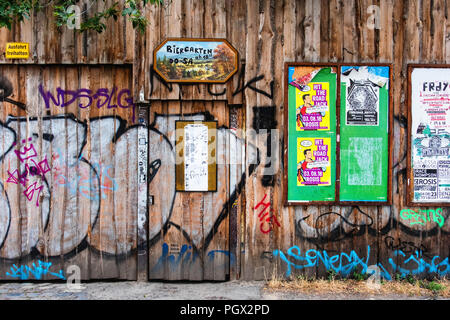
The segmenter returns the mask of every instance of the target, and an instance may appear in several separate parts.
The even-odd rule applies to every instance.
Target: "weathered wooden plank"
[[[160,162],[158,173],[153,177],[152,181],[149,185],[149,196],[153,198],[153,203],[148,205],[149,215],[149,275],[150,279],[154,279],[163,278],[163,270],[159,265],[157,266],[159,260],[162,255],[163,234],[166,223],[164,217],[168,216],[169,212],[165,212],[169,207],[172,211],[172,204],[175,196],[175,192],[166,192],[161,194],[161,197],[158,197],[160,189],[159,185],[165,180],[169,181],[169,185],[175,185],[174,171],[172,166],[173,160],[173,146],[168,143],[164,143],[164,139],[162,135],[157,135],[150,131],[149,134],[149,163],[156,163]],[[157,113],[164,114],[168,113],[166,102],[152,102],[150,118],[150,123],[156,123],[155,114]],[[161,117],[154,128],[160,132],[167,132],[167,125],[168,117]]]
[[[230,107],[230,192],[229,190],[230,198],[230,215],[229,222],[230,234],[229,232],[230,242],[229,248],[230,254],[230,280],[234,280],[239,279],[241,271],[240,265],[241,257],[241,239],[242,235],[241,228],[241,219],[244,214],[242,207],[243,198],[242,193],[238,194],[238,190],[242,190],[241,182],[242,176],[245,171],[245,166],[243,170],[243,165],[245,165],[245,153],[243,149],[242,141],[246,141],[242,131],[243,124],[243,107]]]
[[[357,47],[358,44],[357,39],[357,33],[355,21],[355,0],[345,1],[343,8],[343,15],[344,19],[343,30],[343,43],[344,41],[343,50],[343,61],[348,62],[357,62],[358,58]]]
[[[205,228],[212,235],[217,224],[219,224],[218,231],[214,235],[210,244],[204,249],[206,267],[210,264],[213,270],[211,280],[224,280],[229,276],[230,270],[231,255],[230,250],[230,212],[232,204],[230,200],[231,193],[236,190],[230,186],[230,135],[228,130],[222,127],[230,128],[230,116],[229,109],[226,102],[216,101],[211,103],[212,109],[217,110],[215,114],[222,129],[218,129],[217,154],[218,183],[217,187],[219,196],[211,201],[217,205],[213,205],[213,217],[217,217],[213,220],[214,226],[210,229],[209,226]],[[208,233],[205,240],[208,241]],[[208,216],[208,211],[204,213]]]
[[[163,40],[161,37],[161,15],[163,15],[166,10],[159,8],[154,8],[152,7],[146,11],[146,16],[149,21],[145,36],[146,38],[145,56],[150,58],[144,59],[143,65],[143,70],[139,71],[145,75],[145,87],[144,91],[146,99],[160,99],[160,89],[161,83],[155,77],[151,77],[152,73],[151,69],[154,62],[153,59],[153,53],[155,49]]]
[[[421,49],[420,47],[421,54],[420,58],[428,60],[431,55],[431,50],[432,50],[431,46],[433,40],[430,38],[433,32],[433,24],[431,14],[432,9],[431,5],[432,5],[430,0],[423,0],[420,5],[420,18],[423,27],[421,31]]]
[[[330,61],[342,61],[343,57],[343,43],[345,35],[343,34],[343,27],[344,22],[342,2],[335,0],[329,3],[329,29],[330,49],[329,47],[330,55]],[[351,46],[351,41],[347,43]],[[345,42],[345,47],[347,44]]]
[[[393,38],[394,40],[393,30],[394,24],[392,23],[393,17],[394,1],[388,0],[380,0],[380,20],[379,38],[379,42],[378,46],[379,54],[377,62],[392,62],[393,58],[394,43]]]
[[[444,61],[445,63],[449,63],[450,59],[450,18],[449,20],[450,7],[448,3],[446,1],[444,9],[442,9],[445,13],[445,24],[443,25],[444,31],[444,45],[445,43],[443,50],[445,50],[444,53]]]
[[[60,28],[61,32],[59,38],[61,49],[61,53],[57,59],[56,60],[57,62],[66,63],[72,63],[76,61],[75,54],[75,37],[77,30],[75,29],[69,29],[69,28],[65,26]]]
[[[243,64],[245,64],[245,54],[246,42],[242,38],[247,31],[246,24],[246,1],[232,0],[230,1],[226,1],[227,9],[227,38],[237,51],[239,55],[238,67],[238,73],[230,79],[227,85],[226,97],[229,105],[242,104],[243,102],[243,96],[242,92],[237,92],[244,84],[238,75],[243,71]],[[212,86],[211,92],[219,93],[216,87]],[[205,9],[205,20],[207,12]]]
[[[283,172],[282,167],[282,147],[281,149],[276,141],[281,141],[282,137],[281,130],[277,130],[276,127],[282,128],[283,114],[284,86],[283,82],[284,68],[284,59],[275,59],[272,73],[272,77],[274,81],[273,102],[272,104],[275,108],[275,114],[274,121],[267,130],[270,132],[270,165],[273,170],[273,176],[272,180],[273,188],[273,211],[269,214],[273,215],[277,222],[270,221],[267,228],[272,229],[269,233],[269,246],[260,251],[258,259],[264,260],[264,251],[273,250],[277,248],[283,247],[283,231],[281,230],[283,210],[283,190],[281,186],[282,176]],[[274,13],[274,21],[272,22],[274,26],[274,46],[273,50],[276,52],[283,52],[284,38],[283,40],[284,22],[284,4],[282,0],[281,2],[275,2]],[[276,264],[273,264],[270,259],[266,262],[268,266],[265,277],[269,278],[277,272]],[[265,142],[268,143],[269,136]]]
[[[182,37],[182,31],[183,19],[182,2],[180,1],[175,1],[169,5],[163,14],[161,14],[161,40],[172,37]],[[175,83],[172,87],[172,91],[169,91],[165,86],[161,86],[161,96],[164,99],[179,99],[180,95],[180,86]]]
[[[86,60],[90,63],[94,64],[99,63],[101,54],[104,48],[100,47],[99,38],[99,34],[95,31],[87,31],[85,35],[83,35],[84,39],[83,40],[83,46],[87,56]],[[96,2],[92,4],[90,11],[95,12],[101,8],[101,4]]]
[[[135,51],[137,49],[135,45],[136,41],[136,35],[142,37],[132,26],[132,22],[125,17],[122,17],[120,21],[119,28],[124,29],[122,36],[121,43],[119,48],[124,48],[123,59],[122,61],[126,63],[133,63],[136,54]],[[147,6],[144,11],[144,14],[147,18],[149,22],[146,31],[145,36],[152,33],[159,36],[159,28],[153,29],[153,25],[159,22],[158,18],[155,20],[152,15],[155,12],[159,12],[158,8],[149,7]],[[152,60],[148,58],[147,59],[143,59],[145,64]],[[122,2],[118,6],[123,6]],[[143,84],[142,79],[139,83]],[[149,68],[145,69],[147,73]],[[117,62],[120,63],[120,61]]]
[[[432,54],[431,61],[434,63],[444,63],[445,40],[444,31],[445,27],[442,26],[441,23],[446,20],[445,11],[445,1],[441,0],[436,0],[438,1],[433,1],[431,16],[431,31],[430,37],[432,40],[431,56]]]
[[[357,21],[361,34],[359,41],[359,46],[361,54],[360,56],[361,62],[368,62],[375,61],[376,54],[375,39],[375,32],[376,28],[368,28],[368,19],[370,15],[367,12],[367,10],[372,3],[372,1],[364,0],[359,0],[358,2],[359,16],[358,14],[359,21]]]

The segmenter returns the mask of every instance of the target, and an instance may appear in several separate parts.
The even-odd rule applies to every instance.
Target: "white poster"
[[[208,126],[201,124],[187,124],[184,129],[184,143],[185,157],[184,161],[185,183],[185,191],[208,191]]]
[[[450,145],[450,69],[440,68],[414,68],[411,74],[411,112],[412,120],[411,159],[413,175],[413,202],[450,202],[450,155],[449,151]]]

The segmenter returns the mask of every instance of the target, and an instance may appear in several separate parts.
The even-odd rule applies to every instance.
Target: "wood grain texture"
[[[138,127],[148,129],[148,196],[153,196],[154,203],[148,206],[148,263],[150,279],[189,280],[263,279],[275,274],[290,277],[298,275],[325,276],[331,270],[318,258],[310,267],[287,252],[304,257],[307,252],[338,257],[344,266],[351,251],[364,260],[370,247],[367,265],[381,263],[392,278],[397,271],[389,261],[413,273],[414,267],[404,261],[415,252],[411,248],[425,248],[423,259],[429,264],[435,256],[443,271],[449,252],[449,208],[442,209],[446,218],[444,227],[412,225],[400,218],[400,211],[406,208],[408,132],[408,63],[450,63],[450,4],[444,0],[334,0],[330,1],[294,0],[200,0],[175,0],[163,7],[148,6],[144,11],[149,23],[144,34],[139,34],[125,18],[107,22],[107,30],[101,34],[91,31],[81,34],[65,28],[58,30],[48,9],[33,15],[30,20],[0,31],[0,52],[4,53],[6,42],[30,42],[30,59],[10,61],[0,54],[0,74],[11,81],[13,90],[9,98],[27,105],[26,111],[6,101],[0,101],[0,154],[7,154],[0,161],[0,263],[1,279],[14,279],[5,275],[13,265],[30,266],[38,260],[52,262],[51,271],[64,270],[70,264],[80,264],[83,279],[119,278],[136,279],[138,172]],[[392,205],[375,206],[351,205],[284,206],[283,191],[284,150],[281,146],[286,139],[284,112],[284,62],[392,63],[391,100],[393,141],[391,152]],[[225,84],[166,84],[151,72],[154,49],[168,37],[195,37],[226,38],[239,52],[239,71]],[[241,158],[244,163],[219,166],[217,193],[176,193],[173,148],[175,119],[218,120],[220,136],[218,155],[224,159]],[[47,156],[53,169],[39,207],[30,205],[20,185],[8,183],[8,170],[22,166],[9,148],[15,140],[32,137],[40,157]],[[64,107],[47,107],[39,92],[40,84],[55,95],[58,87],[71,90],[108,88],[129,89],[134,102],[146,103],[148,123],[140,124],[130,108],[81,108],[76,105],[89,101],[84,97]],[[266,179],[269,162],[268,141],[262,134],[251,134],[265,125],[257,110],[269,111],[268,107],[274,107],[273,129],[277,129],[276,148],[271,142],[271,158],[277,169],[272,179]],[[263,200],[281,225],[271,224],[272,231],[263,234],[258,215],[262,207],[255,208]],[[370,28],[371,4],[379,7],[378,28]],[[113,2],[97,2],[86,15]],[[110,104],[117,104],[117,91]],[[281,258],[281,252],[286,256],[291,265]],[[396,250],[403,250],[407,257],[402,257]],[[228,128],[235,130],[236,136],[229,134]]]

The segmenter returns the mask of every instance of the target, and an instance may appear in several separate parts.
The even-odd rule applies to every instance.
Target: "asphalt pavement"
[[[337,294],[313,294],[288,291],[275,291],[267,288],[265,281],[243,281],[187,283],[171,282],[143,282],[124,281],[120,282],[97,282],[81,283],[79,288],[68,287],[66,283],[38,282],[34,283],[28,282],[0,283],[0,300],[318,300],[406,300],[420,300],[437,299],[432,296],[414,297],[399,295]]]

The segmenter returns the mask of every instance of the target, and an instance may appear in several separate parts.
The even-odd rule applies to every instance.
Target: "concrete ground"
[[[357,299],[362,300],[423,300],[436,299],[432,296],[413,297],[398,295],[342,295],[330,294],[312,295],[301,293],[274,291],[265,288],[265,281],[234,281],[218,283],[186,283],[140,282],[124,281],[126,282],[102,282],[82,283],[83,289],[76,291],[68,289],[65,283],[0,283],[0,300],[107,300],[111,299],[126,300],[244,300],[337,300]]]

